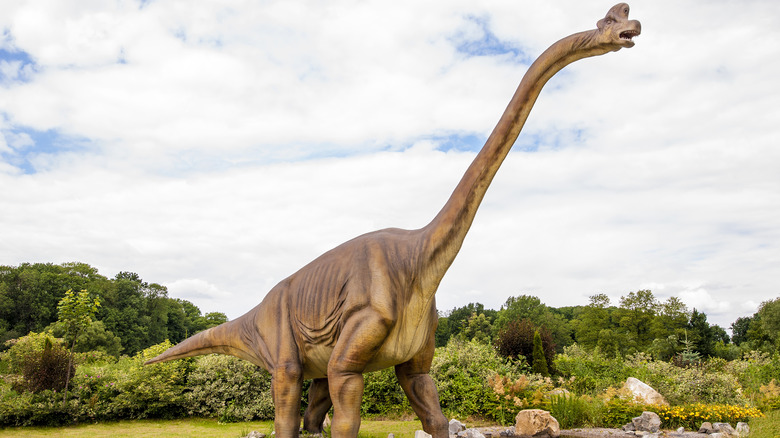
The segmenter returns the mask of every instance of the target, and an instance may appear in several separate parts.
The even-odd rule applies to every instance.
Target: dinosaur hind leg
[[[313,433],[321,433],[323,429],[323,423],[326,415],[332,405],[327,378],[313,379],[309,391],[309,400],[307,408],[304,414],[303,422],[305,431]]]
[[[449,434],[447,418],[442,413],[438,394],[435,384],[429,373],[435,347],[435,339],[432,334],[424,351],[405,363],[399,364],[395,368],[397,378],[411,405],[421,422],[424,430],[434,438],[447,438]]]

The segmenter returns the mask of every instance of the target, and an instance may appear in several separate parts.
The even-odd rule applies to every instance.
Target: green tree
[[[780,349],[780,298],[775,298],[777,299],[762,302],[756,315],[759,324],[762,330],[767,336],[773,345],[774,350]]]
[[[616,317],[618,325],[627,336],[628,346],[628,351],[642,351],[647,349],[651,344],[654,338],[651,332],[652,323],[656,315],[659,306],[657,301],[650,290],[641,290],[636,292],[632,292],[620,299],[620,305],[616,312]]]
[[[491,344],[492,340],[492,325],[489,319],[485,315],[483,312],[478,315],[474,314],[468,321],[466,328],[461,332],[460,336],[465,340],[475,340],[475,341],[487,344]]]
[[[715,334],[707,320],[706,314],[699,312],[694,307],[688,325],[688,338],[692,348],[694,350],[706,357],[710,357],[714,354]]]
[[[748,341],[748,331],[753,320],[753,317],[739,317],[736,321],[731,324],[732,334],[732,340],[734,344],[740,345],[744,342]]]
[[[597,294],[589,297],[590,303],[581,309],[577,318],[575,326],[575,332],[577,343],[588,348],[593,348],[598,345],[600,332],[604,330],[612,328],[610,305],[610,300],[608,296],[604,294]]]
[[[546,358],[543,349],[541,336],[538,330],[534,332],[533,344],[533,348],[532,369],[534,373],[541,374],[542,376],[549,377],[550,375]]]
[[[87,290],[83,290],[76,295],[72,290],[68,290],[60,301],[57,307],[58,311],[59,320],[65,327],[67,335],[67,339],[72,339],[64,391],[63,404],[66,401],[71,367],[73,363],[73,357],[77,340],[79,336],[91,323],[100,305],[98,297],[92,298]]]

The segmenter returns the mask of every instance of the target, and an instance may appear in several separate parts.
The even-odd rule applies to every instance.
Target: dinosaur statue
[[[495,174],[517,138],[544,84],[563,67],[577,60],[633,46],[632,38],[640,34],[640,22],[628,19],[629,7],[622,3],[611,8],[594,30],[576,33],[553,44],[530,67],[497,125],[440,212],[427,226],[416,230],[384,229],[359,236],[325,253],[275,286],[257,306],[239,318],[195,335],[150,360],[146,364],[212,353],[235,355],[271,372],[276,436],[282,438],[296,437],[299,433],[302,386],[304,379],[313,379],[309,392],[309,404],[304,416],[304,430],[319,433],[326,413],[334,406],[331,433],[334,438],[354,438],[358,435],[364,373],[393,366],[399,382],[426,432],[437,438],[448,438],[448,423],[440,408],[437,390],[429,372],[434,352],[434,336],[438,318],[434,295],[445,273],[453,262],[472,223],[478,208]]]

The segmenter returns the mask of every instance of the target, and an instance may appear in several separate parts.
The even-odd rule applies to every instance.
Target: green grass
[[[773,438],[780,437],[780,410],[776,410],[765,413],[764,417],[751,419],[748,423],[750,427],[750,438]]]
[[[124,421],[64,427],[32,427],[0,429],[0,438],[10,438],[55,436],[65,438],[141,438],[174,437],[189,438],[195,436],[201,438],[237,438],[255,430],[268,434],[274,429],[271,421],[220,424],[215,419],[183,419],[181,420],[146,420]],[[389,433],[394,433],[397,438],[412,438],[416,430],[421,429],[420,421],[378,421],[362,420],[359,438],[386,438]]]

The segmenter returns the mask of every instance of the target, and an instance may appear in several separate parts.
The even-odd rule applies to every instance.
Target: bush
[[[412,409],[403,391],[398,382],[393,368],[388,368],[381,370],[364,374],[364,391],[361,406],[361,416],[401,416],[407,413],[411,413]]]
[[[247,361],[224,355],[207,355],[196,359],[194,367],[187,380],[185,397],[189,415],[216,417],[223,422],[229,422],[273,419],[274,409],[271,393],[271,376],[267,371]]]
[[[499,406],[497,398],[490,385],[489,379],[496,374],[513,379],[519,378],[522,371],[528,368],[521,362],[510,361],[499,356],[493,347],[473,341],[465,341],[457,339],[451,339],[447,346],[438,348],[434,357],[430,373],[437,386],[442,408],[448,416],[464,417],[475,416],[500,420],[501,414],[495,409]]]
[[[558,420],[561,429],[569,429],[591,425],[596,423],[601,413],[598,409],[598,404],[592,399],[588,397],[582,397],[570,394],[553,395],[549,400],[548,409],[552,416]]]
[[[69,361],[69,353],[61,344],[53,344],[50,339],[46,339],[44,343],[44,347],[42,351],[33,351],[23,358],[22,377],[21,384],[17,389],[22,389],[32,392],[39,392],[45,390],[61,391],[65,388],[67,373],[74,374],[75,368]]]
[[[554,362],[556,371],[566,382],[565,387],[571,391],[584,395],[597,396],[610,387],[620,387],[630,375],[630,369],[622,359],[608,357],[602,354],[598,348],[588,351],[575,344],[564,348],[564,353],[558,355]]]
[[[762,415],[761,411],[755,408],[741,406],[714,404],[695,403],[676,406],[652,406],[647,408],[658,414],[662,421],[662,427],[667,428],[672,428],[685,427],[686,429],[697,430],[703,421],[713,423],[717,422],[728,423],[734,425],[738,422],[747,422],[751,419],[761,417]]]

